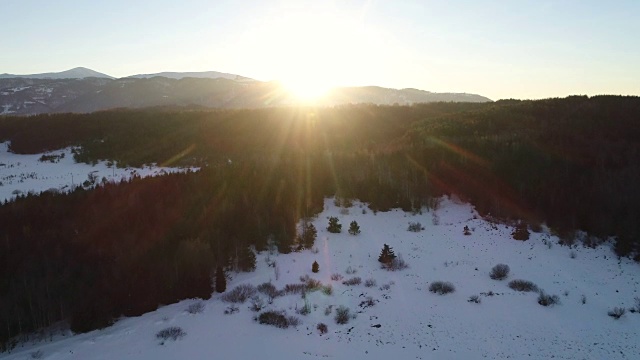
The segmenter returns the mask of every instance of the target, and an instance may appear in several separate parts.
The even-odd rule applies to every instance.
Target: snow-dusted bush
[[[480,299],[479,295],[471,295],[468,300],[468,302],[476,303],[477,304],[481,303],[481,297]]]
[[[510,271],[510,269],[508,265],[504,264],[496,264],[492,269],[490,273],[490,278],[496,280],[501,280],[505,279],[508,275]]]
[[[289,295],[296,294],[300,294],[307,290],[307,285],[305,284],[288,284],[284,287],[283,291],[285,294]]]
[[[359,307],[361,307],[363,309],[374,306],[376,302],[377,301],[372,298],[374,297],[368,296],[366,299],[360,302]]]
[[[626,309],[623,307],[616,307],[614,308],[608,312],[608,315],[614,318],[614,319],[618,319],[623,316],[626,312]]]
[[[543,306],[552,306],[560,303],[559,297],[556,295],[550,295],[546,294],[543,290],[541,290],[538,297],[538,303]]]
[[[365,287],[375,287],[376,285],[377,284],[375,279],[371,278],[370,278],[366,280],[365,281],[364,283]]]
[[[530,281],[518,279],[517,280],[513,280],[509,282],[508,286],[512,289],[517,291],[530,292],[535,292],[539,291],[537,285]]]
[[[409,222],[409,225],[407,230],[413,232],[419,232],[423,230],[424,230],[424,228],[420,222]]]
[[[322,285],[321,281],[315,279],[311,279],[311,277],[306,283],[306,290],[309,291],[314,291],[319,290],[322,286]]]
[[[327,284],[329,285],[323,285],[321,289],[324,294],[328,296],[331,296],[333,293],[333,288],[331,284]]]
[[[43,357],[44,353],[43,354],[42,350],[38,350],[30,353],[30,357],[33,359],[41,359]]]
[[[397,271],[402,270],[408,268],[408,265],[404,260],[401,255],[398,255],[398,256],[392,259],[385,267],[387,270],[392,271]]]
[[[250,309],[255,312],[257,312],[261,311],[264,307],[264,302],[261,297],[260,297],[256,295],[251,298],[251,304]]]
[[[260,324],[271,325],[280,328],[288,328],[290,324],[288,319],[284,312],[280,311],[265,311],[259,315],[257,319]]]
[[[345,270],[346,274],[350,275],[354,275],[353,274],[357,273],[357,269],[355,269],[350,266],[347,266],[349,267]]]
[[[222,301],[226,302],[237,303],[243,303],[255,295],[257,291],[256,287],[250,284],[241,284],[237,286],[232,290],[228,292],[221,296]]]
[[[191,314],[196,314],[201,313],[203,312],[205,307],[203,302],[199,301],[198,302],[190,304],[187,309],[187,312]]]
[[[350,316],[350,309],[344,306],[339,306],[336,310],[335,320],[337,324],[346,324],[349,322]]]
[[[175,341],[179,339],[180,339],[186,335],[186,332],[181,328],[176,326],[172,326],[159,331],[156,335],[156,338],[162,340],[161,344],[164,344],[164,341],[168,340],[172,340]]]
[[[453,284],[449,282],[435,281],[436,282],[432,282],[429,286],[429,291],[437,294],[442,295],[449,293],[455,292],[455,288]]]
[[[327,325],[323,323],[319,323],[318,325],[317,323],[317,329],[320,333],[321,334],[326,334],[328,331],[328,327]]]
[[[264,283],[257,286],[257,291],[265,295],[269,298],[269,299],[270,304],[273,300],[273,299],[281,295],[281,294],[273,284],[269,282]]]
[[[351,278],[342,282],[343,285],[351,286],[360,285],[362,281],[360,277],[355,277]]]
[[[340,281],[344,278],[341,274],[337,273],[333,273],[335,274],[332,274],[330,278],[331,278],[332,281]]]
[[[235,313],[239,312],[239,307],[235,306],[236,305],[231,305],[224,310],[224,314],[227,315],[235,314]]]

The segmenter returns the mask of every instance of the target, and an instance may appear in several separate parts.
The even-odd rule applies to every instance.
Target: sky
[[[81,66],[117,77],[166,71],[218,71],[242,75],[264,81],[275,80],[314,87],[374,85],[395,88],[415,88],[437,92],[462,92],[480,94],[495,100],[507,98],[534,99],[583,94],[588,95],[609,94],[640,95],[640,1],[517,0],[451,1],[321,0],[180,0],[0,0],[3,35],[0,39],[0,73],[25,74],[62,71]]]

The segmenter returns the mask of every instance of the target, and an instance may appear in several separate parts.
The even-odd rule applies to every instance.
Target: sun
[[[325,81],[308,75],[310,74],[302,74],[297,76],[293,76],[283,79],[282,83],[286,91],[290,93],[295,98],[300,101],[307,102],[319,100],[326,95],[334,87],[329,81]]]

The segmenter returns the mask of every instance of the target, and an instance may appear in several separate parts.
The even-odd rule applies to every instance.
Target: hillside
[[[231,274],[226,293],[241,284],[258,285],[269,281],[280,290],[287,284],[300,284],[300,277],[307,276],[333,288],[330,296],[320,290],[308,292],[305,300],[299,294],[279,296],[270,305],[265,294],[257,292],[265,307],[259,311],[281,310],[300,319],[299,326],[283,329],[259,324],[252,319],[259,313],[249,310],[253,301],[235,304],[222,301],[223,294],[216,294],[209,300],[190,299],[163,307],[138,317],[123,318],[107,329],[71,336],[66,332],[54,336],[52,340],[30,342],[1,357],[7,359],[23,359],[38,353],[43,358],[68,359],[131,359],[220,358],[233,359],[263,357],[286,359],[317,358],[348,359],[360,358],[471,359],[495,358],[566,359],[632,359],[640,350],[638,342],[640,314],[628,313],[616,320],[606,314],[616,306],[630,307],[639,306],[634,300],[640,293],[638,266],[628,260],[617,260],[607,245],[592,250],[579,245],[571,248],[558,245],[558,238],[545,232],[533,233],[528,241],[516,241],[511,238],[512,227],[491,223],[481,219],[471,206],[445,197],[436,210],[414,215],[397,210],[375,214],[356,202],[350,209],[335,206],[332,199],[325,200],[324,209],[313,221],[319,233],[313,249],[287,255],[264,252],[258,255],[256,272]],[[559,296],[560,304],[544,308],[536,302],[538,294],[514,291],[506,285],[513,279],[531,280],[547,293]],[[407,269],[392,272],[381,269],[376,257],[386,242],[410,265]],[[429,292],[429,284],[438,280],[452,282],[456,291],[442,296]],[[512,270],[506,280],[490,280],[489,272],[498,263],[508,264]],[[179,327],[186,334],[175,341],[158,339],[157,333],[170,327]],[[334,321],[338,306],[346,306],[355,317],[342,326]],[[329,216],[337,216],[344,227],[341,234],[328,233],[325,228]],[[355,237],[346,233],[346,225],[354,219],[360,225],[361,233]],[[421,222],[425,229],[420,232],[407,232],[408,222]],[[343,285],[342,281],[359,276],[364,283],[354,286]],[[321,335],[315,326],[320,323],[327,324],[328,332]],[[318,261],[320,271],[316,274],[311,272],[312,261]],[[468,302],[470,295],[478,295],[480,303]],[[310,308],[308,315],[297,314],[306,305]],[[471,228],[471,235],[463,235],[464,226]],[[332,280],[337,273],[345,280]],[[225,315],[234,306],[238,312]]]
[[[36,78],[32,75],[19,77],[11,75],[0,77],[0,115],[30,115],[48,113],[85,113],[118,108],[183,107],[188,109],[199,108],[259,108],[292,105],[298,104],[298,100],[278,82],[264,82],[252,80],[241,76],[215,72],[202,73],[165,73],[142,75],[118,79],[112,79],[106,76],[86,77],[60,73],[56,75],[42,74],[43,78]],[[488,98],[474,94],[438,93],[408,89],[401,90],[376,87],[356,87],[352,88],[338,88],[316,102],[320,106],[368,103],[384,105],[398,104],[403,105],[444,101],[477,102],[490,102]]]

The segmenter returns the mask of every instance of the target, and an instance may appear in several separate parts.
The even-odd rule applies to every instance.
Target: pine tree
[[[312,223],[306,223],[303,227],[303,231],[301,239],[301,242],[303,247],[308,249],[312,248],[317,237],[317,231],[315,227]]]
[[[385,244],[384,245],[380,255],[378,259],[379,262],[386,266],[391,265],[391,264],[396,257],[396,256],[393,251],[393,250],[389,245]]]
[[[224,272],[221,266],[216,267],[215,280],[215,291],[219,293],[223,293],[226,289],[226,277]]]
[[[238,269],[239,271],[248,272],[254,271],[256,267],[256,256],[250,247],[246,246],[239,250],[237,261]]]
[[[339,224],[338,218],[334,217],[330,217],[329,220],[329,224],[327,228],[328,231],[332,233],[340,233],[341,231],[342,226],[343,225]]]
[[[527,224],[524,222],[520,222],[516,227],[512,235],[514,239],[519,240],[525,241],[529,239],[530,234],[528,230]]]
[[[352,221],[348,230],[349,234],[354,235],[358,235],[360,232],[360,228],[357,222],[356,221]]]
[[[319,263],[318,265],[317,261],[314,261],[312,265],[312,272],[315,273],[319,272]]]

